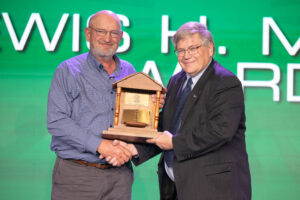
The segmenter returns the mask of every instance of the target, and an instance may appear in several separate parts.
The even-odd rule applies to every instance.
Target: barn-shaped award
[[[114,125],[113,127],[103,131],[102,136],[103,138],[112,139],[119,139],[124,140],[130,142],[145,142],[146,139],[152,138],[157,136],[160,134],[157,130],[158,126],[159,112],[159,102],[160,96],[167,92],[165,88],[146,74],[142,72],[136,73],[125,77],[112,85],[117,88],[116,102],[114,120]],[[152,99],[152,95],[154,95],[156,99],[156,103],[153,103]]]

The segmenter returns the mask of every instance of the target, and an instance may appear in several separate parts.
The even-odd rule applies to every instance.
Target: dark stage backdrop
[[[247,3],[240,1],[211,1],[193,0],[177,1],[165,0],[103,1],[55,0],[49,1],[19,0],[1,1],[0,6],[0,158],[0,199],[50,199],[52,170],[56,156],[49,148],[51,138],[46,129],[46,107],[48,90],[55,69],[64,59],[89,51],[83,34],[89,15],[103,9],[113,10],[120,15],[125,33],[119,50],[121,58],[130,61],[138,71],[144,71],[166,86],[170,77],[178,68],[173,46],[170,42],[170,37],[179,26],[188,21],[201,21],[212,31],[216,46],[216,59],[227,68],[238,75],[244,86],[246,104],[247,126],[246,138],[251,170],[254,200],[279,199],[300,199],[300,123],[299,119],[300,105],[300,59],[299,55],[300,43],[300,4],[298,0],[254,0]],[[158,199],[157,164],[158,156],[135,169],[135,181],[133,187],[133,199]]]

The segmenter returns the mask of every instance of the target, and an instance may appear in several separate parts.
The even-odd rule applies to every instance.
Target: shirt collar
[[[89,63],[98,70],[102,71],[103,69],[106,72],[104,69],[102,64],[95,58],[91,52],[89,52],[88,57],[88,59],[87,57]],[[119,57],[115,54],[114,56],[113,54],[113,58],[116,64],[116,68],[114,72],[110,75],[110,77],[114,77],[119,75],[121,73],[122,69],[120,62],[120,61]]]
[[[192,77],[186,73],[186,79],[187,81],[190,77],[192,80],[193,84],[191,86],[192,90],[193,88],[201,77],[208,67],[212,61],[212,59],[211,59],[205,68],[199,72],[196,76]]]

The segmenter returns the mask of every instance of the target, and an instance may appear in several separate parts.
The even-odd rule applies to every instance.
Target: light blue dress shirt
[[[58,156],[64,159],[78,159],[96,163],[105,163],[104,159],[100,160],[97,149],[102,140],[101,136],[103,131],[113,126],[116,90],[111,88],[113,83],[131,74],[135,73],[135,70],[131,64],[123,60],[119,59],[116,55],[113,57],[116,63],[116,69],[110,76],[99,62],[94,57],[91,53],[85,53],[65,61],[59,65],[54,74],[48,97],[47,120],[48,131],[52,135],[51,150],[55,151]]]

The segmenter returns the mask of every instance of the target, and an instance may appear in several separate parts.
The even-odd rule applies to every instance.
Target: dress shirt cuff
[[[101,137],[91,134],[87,141],[85,149],[87,152],[91,152],[91,153],[96,155],[97,153],[98,146],[99,146],[103,139]]]

